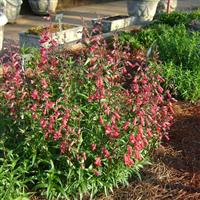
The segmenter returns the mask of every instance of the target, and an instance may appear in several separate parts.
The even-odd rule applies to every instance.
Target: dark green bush
[[[187,27],[191,22],[193,20],[200,20],[200,9],[197,10],[192,12],[173,12],[169,14],[165,13],[162,13],[155,17],[155,21],[154,24],[166,24],[172,26],[177,26],[183,24]]]

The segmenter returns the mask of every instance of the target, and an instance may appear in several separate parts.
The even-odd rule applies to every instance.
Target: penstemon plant
[[[159,75],[159,68],[147,65],[145,53],[141,50],[132,51],[127,47],[121,46],[116,36],[109,45],[102,36],[85,37],[84,42],[86,47],[75,53],[63,51],[56,52],[57,41],[53,41],[48,33],[44,33],[41,44],[49,42],[49,48],[41,48],[39,54],[35,53],[29,61],[22,65],[21,57],[17,53],[13,53],[10,61],[3,65],[3,76],[0,93],[1,103],[0,107],[2,120],[0,122],[3,132],[6,148],[13,149],[20,158],[22,163],[28,160],[30,166],[26,176],[32,179],[27,184],[30,190],[38,192],[49,199],[62,198],[81,198],[89,193],[91,198],[98,192],[103,189],[106,194],[120,183],[127,183],[128,176],[135,173],[139,174],[139,170],[148,161],[151,150],[157,147],[163,137],[168,138],[168,131],[173,119],[172,99],[169,91],[164,91],[160,84],[165,80]]]

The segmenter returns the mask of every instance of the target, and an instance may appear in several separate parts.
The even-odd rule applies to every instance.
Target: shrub
[[[156,16],[154,24],[166,24],[172,26],[186,25],[184,26],[188,27],[191,22],[191,21],[196,20],[200,20],[200,9],[198,9],[192,12],[173,12],[169,14],[167,13],[162,13],[157,16]]]
[[[194,101],[198,100],[200,97],[199,89],[200,81],[199,83],[200,63],[200,39],[200,33],[198,32],[188,31],[184,24],[173,27],[168,26],[170,25],[161,24],[153,24],[148,27],[141,30],[141,31],[134,34],[128,33],[121,33],[120,39],[123,43],[123,44],[131,42],[130,45],[135,49],[135,42],[139,46],[148,49],[153,45],[155,50],[159,53],[159,58],[162,63],[163,72],[163,76],[166,80],[166,82],[172,81],[171,84],[174,84],[173,88],[175,89],[172,93],[176,94],[176,98]],[[165,71],[171,70],[170,74],[174,74],[169,77]],[[169,89],[169,84],[164,84],[165,88]],[[132,40],[134,42],[132,45]]]
[[[100,35],[85,39],[86,48],[77,53],[55,52],[55,41],[51,41],[49,49],[41,48],[38,56],[34,54],[30,60],[24,64],[17,53],[13,53],[10,62],[3,65],[4,70],[0,93],[1,103],[0,108],[1,114],[0,126],[2,131],[1,136],[4,143],[4,149],[11,150],[20,158],[16,167],[28,165],[26,186],[30,191],[39,193],[49,199],[61,198],[81,198],[89,193],[92,198],[99,191],[103,190],[107,193],[120,183],[127,183],[127,177],[135,173],[139,174],[139,170],[148,160],[150,151],[156,147],[164,135],[168,139],[167,132],[171,124],[173,111],[171,100],[171,96],[168,91],[164,91],[160,84],[164,81],[159,73],[159,69],[146,65],[145,54],[140,50],[133,52],[128,48],[121,46],[116,38],[110,47]],[[49,39],[46,35],[41,41],[41,45]]]

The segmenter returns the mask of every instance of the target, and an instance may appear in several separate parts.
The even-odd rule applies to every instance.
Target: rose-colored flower
[[[48,85],[45,78],[44,77],[41,81],[42,88],[45,89],[49,86]]]
[[[158,92],[161,94],[162,94],[164,90],[159,84],[158,88]]]
[[[125,154],[124,157],[124,164],[129,167],[132,167],[134,165],[134,161],[130,158],[130,155]]]
[[[122,129],[126,131],[128,128],[130,124],[129,120],[128,122],[127,120],[122,127]]]
[[[96,176],[100,176],[101,174],[101,172],[97,170],[94,169],[93,172]]]
[[[129,156],[132,156],[133,149],[129,144],[127,147],[127,151]]]
[[[139,151],[136,150],[135,153],[135,158],[138,160],[142,160],[142,158]]]
[[[109,158],[110,156],[110,154],[108,150],[104,147],[102,148],[102,152],[106,158]]]
[[[14,99],[15,98],[14,91],[10,90],[7,92],[6,93],[4,96],[6,99]]]
[[[58,132],[54,132],[53,137],[54,141],[56,141],[60,139],[61,137],[62,139],[62,135],[61,132],[57,131]]]
[[[132,144],[135,144],[136,140],[135,136],[133,135],[135,134],[130,134],[129,139]]]
[[[66,141],[62,141],[60,145],[60,150],[63,155],[66,151]]]
[[[96,150],[96,144],[91,144],[91,150],[94,151]]]
[[[35,89],[32,93],[31,97],[35,100],[38,100],[39,98],[37,89],[36,91]]]
[[[47,125],[47,119],[46,121],[43,117],[40,121],[40,124],[43,129],[45,129]]]
[[[95,160],[95,162],[94,163],[96,167],[98,167],[102,166],[101,159],[100,157],[96,157]]]
[[[150,129],[148,127],[147,130],[146,130],[149,137],[151,138],[153,135]]]
[[[37,104],[34,104],[31,108],[31,110],[35,112],[37,108]]]
[[[103,119],[101,115],[99,118],[99,122],[102,126],[103,122]]]

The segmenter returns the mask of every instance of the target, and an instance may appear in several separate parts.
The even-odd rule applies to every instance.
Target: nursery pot
[[[31,8],[34,13],[40,15],[45,15],[49,13],[55,13],[58,2],[58,0],[28,0]]]
[[[170,12],[168,13],[175,11],[177,6],[177,0],[160,0],[157,7],[156,14],[162,13],[165,12]]]
[[[8,22],[7,18],[4,14],[0,12],[0,52],[2,50],[3,42],[4,29],[4,25]]]
[[[156,10],[159,0],[127,0],[127,2],[128,14],[135,17],[135,21],[139,23],[146,22],[148,22],[152,20],[156,12]]]
[[[4,12],[7,18],[9,23],[15,23],[16,20],[20,12],[22,3],[23,3],[22,0],[5,0],[5,3]]]

